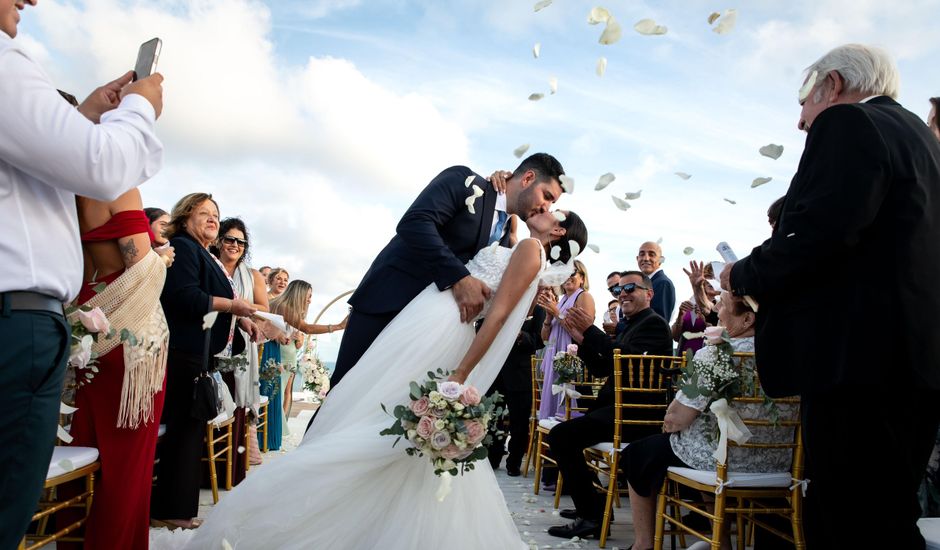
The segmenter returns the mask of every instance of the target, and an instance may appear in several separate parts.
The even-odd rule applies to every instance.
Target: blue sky
[[[330,0],[262,2],[243,0],[72,0],[43,0],[24,14],[20,37],[60,87],[81,96],[132,67],[138,43],[157,35],[165,41],[159,70],[165,74],[165,111],[157,126],[166,146],[165,170],[141,188],[147,204],[168,208],[185,193],[203,189],[217,195],[223,215],[242,215],[251,230],[255,264],[282,265],[314,285],[313,313],[338,293],[354,287],[376,253],[390,237],[399,216],[431,177],[451,164],[468,164],[482,174],[516,165],[512,150],[523,143],[558,156],[576,182],[576,191],[557,205],[581,213],[602,253],[584,255],[599,304],[607,301],[603,278],[608,271],[635,267],[636,248],[645,240],[663,239],[666,272],[674,279],[680,300],[691,293],[681,268],[690,258],[712,260],[716,243],[726,239],[741,256],[767,236],[765,208],[784,191],[798,164],[804,137],[796,128],[801,70],[834,46],[853,41],[882,46],[896,56],[901,73],[901,102],[924,119],[930,95],[940,95],[936,66],[940,45],[935,29],[940,0],[916,0],[892,4],[867,0],[754,1],[736,5],[687,0],[589,2],[558,0],[536,13],[531,0]],[[623,24],[623,38],[612,46],[597,43],[604,25],[589,26],[587,14],[597,4],[605,7]],[[711,11],[738,10],[737,26],[727,35],[714,34],[706,20]],[[645,17],[669,28],[664,36],[642,36],[632,26]],[[644,190],[627,213],[615,208],[610,195]],[[758,148],[769,143],[785,145],[778,161],[758,155]],[[604,191],[593,191],[600,174],[612,171],[617,179]],[[600,56],[609,61],[603,78],[594,73]],[[772,177],[770,184],[750,189],[755,177]],[[343,310],[337,306],[324,317],[337,322]],[[322,344],[328,359],[339,338]],[[551,77],[558,78],[558,93],[548,94]],[[547,95],[537,103],[526,99],[536,91]],[[688,182],[675,177],[676,170],[692,174]],[[541,43],[541,57],[532,57],[534,43]]]

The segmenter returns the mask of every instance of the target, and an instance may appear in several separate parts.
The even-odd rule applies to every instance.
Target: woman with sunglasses
[[[209,249],[219,259],[225,272],[233,281],[236,296],[254,305],[257,310],[269,311],[265,280],[259,272],[249,266],[249,236],[244,222],[238,218],[227,218],[220,223],[218,244]],[[242,353],[230,359],[220,359],[218,368],[236,403],[233,437],[236,441],[242,441],[246,430],[254,432],[254,426],[260,404],[258,352],[258,344],[249,340],[247,333],[241,332],[247,343]],[[261,463],[260,452],[257,448],[257,437],[253,433],[249,435],[250,447],[247,451],[253,464]],[[245,477],[246,467],[243,459],[233,461],[233,483],[237,484]]]

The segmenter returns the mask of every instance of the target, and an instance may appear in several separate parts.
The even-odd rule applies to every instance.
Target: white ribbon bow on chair
[[[560,385],[556,384],[552,384],[552,395],[558,395],[564,391],[568,397],[575,399],[582,397],[582,394],[575,390],[574,385],[569,383],[565,383]]]
[[[752,434],[740,417],[735,409],[730,406],[724,397],[713,402],[710,406],[710,410],[717,418],[720,435],[720,437],[717,447],[713,454],[720,464],[726,464],[728,439],[740,444],[746,443]]]

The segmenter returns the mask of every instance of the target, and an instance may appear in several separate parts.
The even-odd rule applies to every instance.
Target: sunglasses
[[[248,242],[247,240],[229,236],[222,237],[222,243],[230,245],[237,245],[243,248],[247,246]]]
[[[649,290],[651,289],[633,282],[620,285],[616,285],[609,287],[609,291],[615,296],[619,296],[623,292],[629,294],[633,294],[634,290],[638,288],[644,290]]]

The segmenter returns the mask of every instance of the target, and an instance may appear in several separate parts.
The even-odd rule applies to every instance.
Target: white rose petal
[[[73,438],[61,425],[57,427],[57,437],[62,441],[67,444],[72,442]]]
[[[574,188],[574,179],[566,175],[562,175],[558,178],[560,183],[565,193],[573,194]]]
[[[719,18],[721,14],[717,12],[712,12],[709,16],[707,22],[708,20],[708,24],[713,24],[715,20]]]
[[[764,156],[775,160],[779,158],[782,154],[784,150],[784,146],[775,144],[770,144],[760,147],[759,153]]]
[[[74,471],[75,467],[71,460],[67,459],[62,459],[56,464],[65,472],[69,472]]]
[[[60,402],[60,414],[71,414],[77,411],[78,409],[74,407],[72,407],[63,402]]]
[[[603,77],[605,73],[607,65],[607,59],[604,57],[600,57],[597,62],[596,67],[596,73],[599,77]]]
[[[222,546],[222,550],[233,550],[232,546],[227,540],[223,538],[221,542]]]
[[[712,30],[719,34],[726,34],[732,31],[736,23],[737,13],[736,9],[728,9],[720,19],[717,24]]]
[[[557,93],[558,81],[557,77],[551,77],[549,80],[550,93],[553,94]]]
[[[237,453],[239,454],[243,454],[245,451],[245,447],[243,446],[238,446],[237,449]]]
[[[538,59],[540,55],[540,50],[541,44],[538,42],[536,42],[533,47],[532,49],[532,53],[534,57],[534,58]]]
[[[544,96],[544,94],[542,93],[533,93],[528,96],[529,101],[537,101],[541,100]]]
[[[604,174],[599,178],[598,182],[595,187],[596,191],[602,190],[615,180],[616,176],[612,173],[609,172]]]
[[[587,243],[586,247],[596,253],[600,253],[600,249],[598,245],[591,243]]]
[[[513,150],[513,154],[516,158],[520,158],[527,152],[531,145],[527,143],[519,146]]]
[[[688,180],[692,177],[690,174],[682,172],[675,172],[675,175],[679,177],[684,180]]]
[[[218,316],[219,312],[215,311],[211,311],[203,316],[203,322],[202,329],[207,330],[211,329],[215,323]]]
[[[662,244],[663,240],[663,238],[661,237],[659,237],[656,242],[658,243],[656,244]]]
[[[558,260],[560,256],[561,250],[560,246],[556,245],[551,248],[550,253],[550,258],[554,260]]]
[[[645,35],[659,35],[666,34],[667,30],[666,26],[658,25],[653,19],[643,19],[634,24],[634,29],[639,33]]]
[[[622,27],[614,16],[610,16],[607,21],[605,29],[599,39],[599,43],[603,45],[610,45],[619,41],[622,36]]]
[[[628,202],[616,196],[612,195],[612,199],[617,208],[624,211],[628,210],[631,206]]]
[[[756,178],[752,181],[751,188],[755,188],[772,181],[773,177],[759,177],[757,178]]]
[[[558,210],[557,210],[553,212],[553,216],[560,222],[563,222],[567,219],[565,215],[562,211]]]
[[[589,25],[595,25],[601,23],[607,22],[610,17],[610,13],[606,8],[602,7],[594,7],[589,13],[587,21]]]
[[[801,104],[806,100],[811,92],[815,86],[818,76],[818,72],[814,70],[807,78],[804,84],[800,89],[798,95],[798,99]]]
[[[643,190],[640,190],[636,192],[626,192],[624,198],[627,200],[635,200],[640,198],[642,191]]]
[[[471,184],[475,181],[476,175],[471,175],[466,178],[465,183],[465,187],[469,188]],[[528,148],[527,145],[526,148]]]
[[[581,250],[580,246],[577,242],[573,240],[569,240],[568,243],[572,258],[576,257],[580,254]]]
[[[550,5],[551,5],[553,0],[541,0],[537,2],[536,2],[534,6],[534,11],[537,12]]]
[[[683,249],[683,253],[686,255],[690,255],[694,253],[694,248],[692,247],[687,247]]]
[[[726,198],[723,199],[723,200],[733,205],[737,204],[736,201]]]

